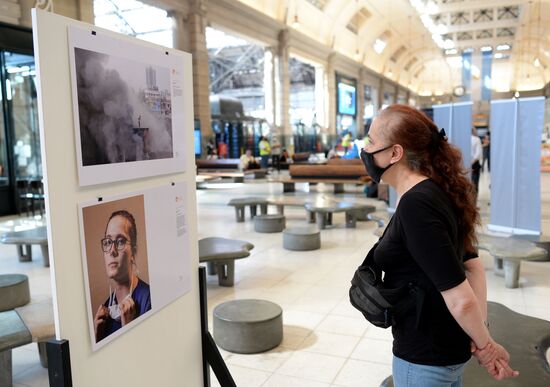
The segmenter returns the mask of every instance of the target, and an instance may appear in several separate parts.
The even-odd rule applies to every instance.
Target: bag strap
[[[374,253],[377,247],[380,243],[384,237],[390,225],[393,220],[393,214],[382,234],[378,240],[369,251],[363,262],[361,266],[370,266],[376,268],[376,266],[374,263]]]

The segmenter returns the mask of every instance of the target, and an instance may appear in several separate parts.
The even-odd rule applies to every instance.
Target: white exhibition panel
[[[463,102],[459,103],[443,104],[433,106],[434,121],[439,128],[444,128],[447,135],[448,140],[461,151],[463,160],[463,167],[469,171],[471,168],[471,139],[472,117],[472,102]]]
[[[544,97],[491,101],[491,210],[489,230],[518,234],[541,234],[541,198],[540,175],[541,140],[544,117]]]
[[[40,131],[51,269],[52,291],[57,339],[68,339],[70,346],[72,378],[74,386],[97,386],[101,385],[134,386],[202,385],[202,360],[198,276],[193,274],[198,266],[198,257],[194,171],[191,167],[186,173],[173,173],[136,180],[119,181],[107,184],[79,187],[69,53],[68,30],[70,26],[96,30],[100,34],[133,44],[138,40],[123,36],[57,15],[39,10],[33,10],[33,27],[38,89]],[[167,186],[172,182],[185,182],[184,208],[187,215],[188,250],[182,249],[181,254],[188,257],[191,272],[190,291],[164,307],[99,350],[93,353],[88,330],[88,316],[79,222],[79,203]],[[181,110],[184,124],[185,165],[194,165],[191,55],[139,41],[144,48],[160,50],[181,58],[183,65],[183,104],[172,108]]]

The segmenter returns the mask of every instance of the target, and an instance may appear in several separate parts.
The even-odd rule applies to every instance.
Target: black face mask
[[[394,164],[392,163],[388,165],[388,166],[384,168],[377,166],[373,156],[378,153],[388,149],[394,145],[390,145],[390,146],[383,148],[373,152],[369,153],[362,149],[360,156],[366,168],[367,172],[374,182],[379,183],[384,172],[390,168]]]

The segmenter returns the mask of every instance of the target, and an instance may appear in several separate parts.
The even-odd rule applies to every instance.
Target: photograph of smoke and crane
[[[98,52],[75,47],[75,62],[82,162],[83,166],[118,163],[134,162],[144,160],[173,158],[173,142],[170,81],[170,70],[166,68]]]

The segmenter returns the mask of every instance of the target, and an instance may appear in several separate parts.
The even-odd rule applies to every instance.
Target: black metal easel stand
[[[46,343],[46,347],[48,362],[48,367],[49,383],[50,387],[72,387],[72,379],[70,359],[69,342],[68,340],[59,340],[51,339]]]
[[[210,387],[210,377],[209,368],[211,366],[219,382],[222,387],[237,387],[216,345],[212,336],[208,330],[208,320],[206,286],[206,269],[199,266],[200,309],[201,319],[202,345],[203,371],[204,387]],[[50,387],[73,387],[72,380],[70,357],[69,344],[69,340],[57,340],[53,339],[48,341],[46,346],[48,361],[48,370]]]
[[[210,379],[209,366],[211,366],[219,382],[222,387],[237,387],[208,329],[207,295],[206,294],[206,271],[205,267],[199,267],[200,308],[201,316],[202,347],[203,353],[203,369],[204,387],[210,387]]]

